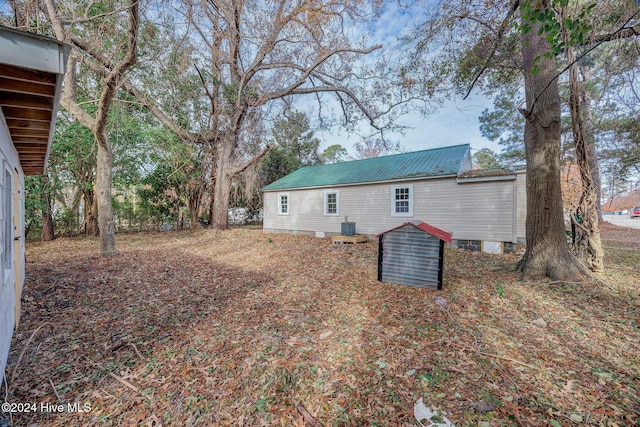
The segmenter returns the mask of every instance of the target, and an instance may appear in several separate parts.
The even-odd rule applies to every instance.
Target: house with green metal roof
[[[472,246],[492,252],[501,252],[506,245],[524,241],[524,224],[526,209],[525,173],[507,170],[495,171],[473,171],[469,144],[459,145],[352,161],[304,167],[264,187],[264,215],[263,228],[265,233],[285,233],[314,235],[320,237],[340,235],[344,221],[355,227],[357,234],[372,236],[412,220],[420,220],[451,233],[455,244],[461,246]]]

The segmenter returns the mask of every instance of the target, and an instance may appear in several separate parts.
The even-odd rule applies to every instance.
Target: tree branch
[[[374,129],[380,131],[383,129],[375,123],[376,116],[375,118],[352,91],[345,87],[323,86],[316,86],[318,87],[306,88],[299,88],[287,93],[274,93],[270,99],[275,99],[290,95],[315,94],[325,92],[341,93],[347,95],[358,107],[365,115]]]
[[[109,110],[111,105],[118,80],[122,78],[124,74],[130,67],[134,65],[137,59],[138,27],[139,29],[139,9],[137,0],[132,0],[129,12],[128,47],[125,56],[121,62],[115,67],[111,71],[103,82],[104,86],[98,106],[98,108],[95,125],[95,130],[96,135],[102,135],[105,129]]]
[[[65,76],[65,83],[62,95],[60,101],[62,106],[80,123],[89,129],[93,129],[96,120],[88,113],[80,107],[75,98],[76,76],[77,52],[73,49],[68,58]],[[59,17],[56,12],[55,6],[52,0],[44,0],[43,5],[44,12],[48,16],[56,37],[59,40],[69,42],[69,37]]]
[[[265,156],[271,147],[271,146],[267,144],[265,148],[259,153],[245,163],[241,165],[236,167],[232,170],[232,175],[236,175],[242,172],[252,165],[256,163],[264,156]]]
[[[87,12],[83,18],[73,19],[68,20],[66,19],[61,20],[63,25],[71,25],[90,22],[97,19],[114,15],[127,10],[133,6],[131,5],[124,7],[115,10],[111,12],[108,12],[101,14],[93,16],[87,16]],[[139,0],[137,0],[136,3],[139,3]]]
[[[291,68],[306,72],[300,80],[311,73],[331,57],[341,53],[353,53],[366,55],[382,48],[380,44],[367,49],[348,49],[342,48],[338,49],[334,49],[317,58],[314,63],[307,67],[302,66],[294,63],[286,62],[277,63],[261,64],[255,71],[269,70],[279,68]]]
[[[508,22],[518,8],[520,4],[520,0],[512,0],[510,7],[497,32],[494,40],[493,47],[491,52],[480,71],[478,72],[467,91],[462,100],[466,100],[480,78],[484,73],[491,63],[496,53],[500,43],[504,34],[505,29],[508,28]]]
[[[211,116],[214,116],[216,111],[215,103],[215,99],[214,97],[209,90],[209,89],[203,75],[197,65],[198,64],[193,64],[197,72],[201,81],[203,87],[207,95],[210,100],[211,106]]]
[[[276,44],[276,39],[284,27],[284,25],[292,19],[291,15],[287,16],[286,19],[281,19],[283,9],[285,2],[280,2],[278,9],[274,18],[274,27],[269,37],[265,42],[257,53],[254,59],[243,75],[239,86],[239,91],[243,90],[246,83],[250,81],[259,70],[267,54],[273,50]]]
[[[214,131],[210,131],[198,133],[189,132],[180,126],[164,112],[161,108],[157,106],[155,102],[148,97],[127,80],[122,82],[123,88],[143,105],[166,127],[172,131],[184,141],[189,141],[195,143],[206,143],[212,138]]]
[[[212,138],[212,132],[200,133],[196,133],[187,131],[180,126],[161,109],[154,100],[152,100],[127,79],[125,79],[120,82],[124,90],[136,99],[140,104],[144,106],[160,121],[162,125],[173,131],[176,135],[184,141],[189,141],[195,143],[204,143]],[[71,40],[74,46],[79,50],[88,54],[82,60],[89,68],[103,78],[107,76],[107,72],[115,66],[112,61],[93,49],[83,40],[75,36],[71,36]]]
[[[315,88],[309,88],[305,89],[301,92],[297,91],[301,85],[305,82],[312,73],[316,69],[332,56],[333,56],[339,53],[358,53],[366,55],[381,48],[381,45],[377,45],[367,49],[335,49],[324,54],[317,58],[315,62],[308,67],[304,68],[295,64],[290,64],[290,68],[299,69],[304,73],[293,83],[287,87],[278,91],[273,92],[265,96],[261,97],[261,102],[257,105],[263,105],[270,100],[282,98],[290,94],[305,93],[311,93],[315,91]],[[335,91],[340,91],[348,94],[352,97],[353,93],[345,88],[336,87]],[[360,104],[357,101],[357,103],[360,108]],[[320,90],[324,92],[328,90]]]
[[[592,51],[604,43],[612,40],[632,37],[639,34],[636,30],[640,27],[626,27],[626,25],[640,13],[639,9],[617,30],[610,34],[598,37],[598,41],[585,51],[575,57],[575,59],[565,66],[554,78],[550,80],[542,91],[535,97],[533,102],[529,109],[529,112],[533,111],[534,106],[539,98],[549,87],[552,83],[579,61]]]
[[[87,42],[71,34],[70,39],[71,43],[75,46],[81,51],[84,52],[97,61],[101,65],[92,67],[93,71],[98,73],[104,77],[108,74],[105,70],[110,70],[114,68],[115,64],[109,59],[105,57],[99,52],[91,47]]]

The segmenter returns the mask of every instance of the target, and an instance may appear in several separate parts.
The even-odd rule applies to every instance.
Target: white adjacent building
[[[412,220],[420,220],[451,233],[454,246],[474,248],[496,253],[513,248],[515,243],[524,243],[526,207],[526,175],[524,171],[499,170],[495,171],[472,170],[470,146],[466,144],[354,161],[304,167],[264,187],[264,214],[263,229],[265,233],[284,233],[316,235],[320,237],[340,234],[342,221],[356,222],[356,234],[372,236]]]

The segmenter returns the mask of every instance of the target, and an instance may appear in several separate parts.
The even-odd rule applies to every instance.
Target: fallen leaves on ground
[[[444,290],[439,292],[377,282],[377,244],[333,245],[329,239],[284,235],[264,235],[261,230],[243,229],[224,231],[118,235],[118,255],[99,258],[96,239],[60,239],[50,243],[29,243],[22,320],[13,340],[7,373],[9,402],[90,403],[89,412],[53,414],[41,412],[13,414],[14,425],[77,426],[81,425],[288,426],[414,426],[413,405],[420,399],[459,425],[636,425],[640,416],[640,353],[638,253],[615,241],[605,241],[608,271],[591,283],[521,283],[513,271],[519,255],[494,255],[450,249],[446,251]]]

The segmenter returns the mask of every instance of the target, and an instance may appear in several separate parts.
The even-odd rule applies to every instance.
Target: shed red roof
[[[415,221],[407,222],[395,227],[380,233],[376,237],[398,229],[407,225],[411,225],[444,241],[448,243],[452,243],[452,235],[449,233],[434,226],[428,224],[420,220],[413,220]]]

